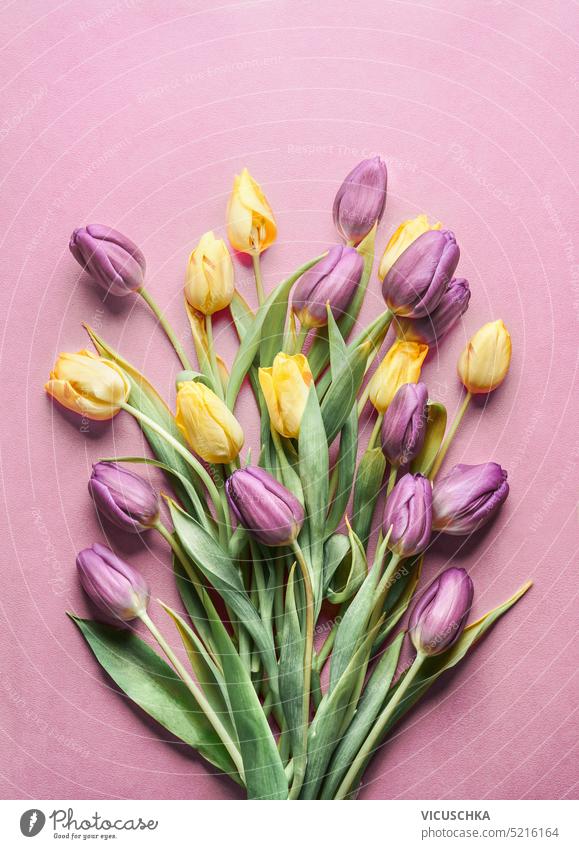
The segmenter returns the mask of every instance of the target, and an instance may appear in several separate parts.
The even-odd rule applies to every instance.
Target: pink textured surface
[[[453,366],[466,335],[491,318],[502,317],[512,333],[514,353],[510,376],[485,409],[470,409],[448,461],[496,460],[508,468],[512,494],[497,522],[465,545],[453,540],[434,546],[425,573],[431,576],[448,560],[468,568],[476,584],[476,613],[498,604],[530,576],[536,586],[464,663],[402,725],[369,770],[363,798],[573,797],[578,779],[574,757],[577,652],[571,616],[577,593],[577,391],[575,379],[579,286],[575,204],[577,55],[567,2],[376,2],[242,2],[222,6],[186,0],[129,0],[111,3],[35,1],[0,12],[2,85],[0,147],[3,158],[0,271],[4,332],[2,341],[4,553],[1,604],[2,797],[229,798],[238,792],[167,735],[165,739],[112,689],[63,611],[88,612],[74,573],[75,551],[104,537],[85,490],[90,463],[99,456],[137,452],[139,431],[127,416],[84,434],[43,395],[42,385],[57,352],[86,346],[80,322],[87,319],[149,375],[172,404],[177,362],[143,304],[129,298],[109,308],[67,252],[72,228],[93,221],[114,225],[138,241],[148,257],[150,289],[188,341],[181,291],[185,259],[203,230],[223,231],[225,203],[235,173],[246,164],[264,186],[279,222],[279,240],[263,260],[266,287],[335,240],[330,213],[333,195],[343,176],[364,155],[378,151],[389,165],[389,197],[378,240],[380,250],[399,221],[424,210],[454,228],[463,252],[459,272],[470,279],[473,296],[465,322],[424,366],[430,392],[455,410],[461,396]],[[177,604],[164,546],[150,536],[143,542],[118,535],[113,544],[144,569],[159,596]],[[219,348],[231,360],[234,337],[222,318],[215,329]],[[366,320],[383,308],[375,279],[363,313]],[[253,300],[250,271],[236,261],[237,285]],[[241,416],[249,426],[253,407],[245,394]]]

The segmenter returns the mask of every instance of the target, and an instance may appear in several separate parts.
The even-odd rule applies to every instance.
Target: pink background
[[[455,410],[462,395],[453,366],[467,335],[487,320],[502,317],[512,333],[514,356],[508,380],[483,409],[472,407],[449,456],[449,462],[496,460],[508,468],[512,494],[498,520],[466,545],[452,540],[434,545],[425,571],[428,578],[449,560],[469,568],[475,582],[477,614],[505,599],[530,576],[536,586],[465,662],[400,727],[369,770],[362,798],[560,798],[576,794],[576,645],[572,617],[577,591],[577,394],[575,380],[579,286],[574,181],[577,177],[576,106],[579,80],[570,2],[447,2],[233,2],[214,9],[209,2],[136,0],[7,4],[1,14],[0,152],[3,157],[0,271],[4,331],[2,340],[4,552],[1,604],[2,796],[41,798],[229,798],[238,791],[165,733],[161,733],[112,689],[63,611],[88,612],[73,569],[76,550],[104,537],[85,490],[90,465],[98,456],[139,452],[138,430],[126,415],[85,435],[41,391],[56,353],[88,344],[79,322],[87,320],[149,375],[171,404],[177,362],[143,303],[130,299],[106,305],[67,251],[72,228],[95,220],[123,229],[141,245],[149,262],[148,284],[189,346],[181,289],[187,255],[205,229],[223,232],[225,204],[235,174],[246,164],[264,187],[277,217],[280,238],[262,261],[267,287],[336,239],[329,210],[339,182],[359,159],[377,151],[389,164],[389,195],[378,241],[380,251],[398,222],[423,210],[454,229],[463,252],[459,272],[470,279],[473,296],[467,318],[423,369],[431,394]],[[165,549],[151,534],[144,541],[117,536],[113,545],[146,572],[158,596],[177,603]],[[218,348],[231,361],[234,337],[224,315],[217,323]],[[383,308],[375,278],[363,312],[366,321]],[[248,270],[236,261],[237,285],[253,301],[253,285]],[[254,413],[246,393],[239,413],[247,426]]]

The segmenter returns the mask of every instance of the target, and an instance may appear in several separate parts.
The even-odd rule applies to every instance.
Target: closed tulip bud
[[[387,189],[387,165],[377,156],[360,162],[346,177],[336,195],[333,206],[333,215],[334,223],[341,237],[347,242],[358,244],[370,231],[375,224],[380,221],[385,208]]]
[[[234,472],[225,483],[228,500],[237,519],[247,530],[261,542],[272,547],[291,544],[298,536],[304,521],[304,510],[297,498],[271,475],[260,467],[248,466]]]
[[[396,340],[389,350],[369,382],[369,399],[379,413],[384,413],[392,401],[398,390],[403,385],[409,383],[416,383],[420,377],[422,364],[428,352],[428,346],[422,344],[400,340]]]
[[[234,292],[234,277],[233,266],[229,252],[225,243],[222,239],[216,239],[211,230],[202,236],[197,246],[190,255],[186,274],[185,293],[187,300],[192,307],[205,315],[210,315],[230,305]]]
[[[251,176],[248,170],[244,168],[240,176],[235,176],[233,190],[229,200],[227,212],[227,227],[229,240],[234,248],[241,252],[257,255],[263,252],[275,241],[277,234],[277,228],[273,213],[265,196],[260,186]]]
[[[82,587],[95,605],[110,619],[128,622],[146,611],[150,593],[148,583],[139,571],[118,557],[106,546],[96,543],[91,547],[79,552],[76,562]]]
[[[292,306],[302,325],[309,327],[319,327],[327,324],[327,313],[326,304],[329,303],[333,315],[336,319],[343,315],[351,301],[360,281],[364,265],[363,257],[352,247],[334,246],[329,251],[327,256],[301,277],[294,292]]]
[[[177,395],[176,423],[191,448],[204,460],[211,463],[227,463],[235,459],[244,443],[244,436],[242,428],[233,414],[221,399],[205,385],[196,381],[187,381],[179,384]]]
[[[430,230],[420,236],[403,252],[390,269],[383,280],[382,293],[389,309],[397,315],[418,318],[431,314],[437,307],[452,278],[458,263],[460,252],[453,233],[447,230]]]
[[[428,391],[424,383],[413,384],[409,383],[401,386],[396,393],[392,402],[385,412],[381,432],[381,437],[383,452],[391,464],[397,467],[410,463],[419,453],[423,444],[426,430]]]
[[[459,464],[454,466],[446,476],[435,483],[433,494],[433,529],[452,535],[467,535],[475,531],[490,520],[507,498],[509,491],[507,480],[507,472],[497,463],[490,462],[476,465]]]
[[[452,567],[446,570],[429,585],[415,605],[409,620],[409,632],[413,645],[420,654],[433,656],[443,653],[455,643],[463,632],[472,603],[474,589],[472,581],[464,569]]]
[[[400,318],[397,323],[397,336],[408,341],[421,342],[430,346],[439,343],[467,310],[471,295],[468,281],[463,278],[454,278],[445,292],[435,310],[428,316],[416,319]]]
[[[275,356],[272,368],[259,368],[259,381],[266,403],[273,428],[283,436],[290,438],[298,438],[302,418],[309,394],[309,388],[313,378],[307,359],[303,354],[299,354],[291,356],[281,352]]]
[[[392,266],[401,255],[416,239],[424,233],[433,230],[440,230],[442,227],[441,221],[430,225],[428,218],[425,214],[420,214],[416,218],[404,221],[397,229],[388,242],[380,262],[378,275],[380,280],[384,280],[384,278]]]
[[[103,225],[93,224],[74,230],[69,243],[70,251],[78,262],[95,280],[103,288],[112,295],[123,296],[143,287],[146,264],[144,255],[132,240],[115,230]]]
[[[92,472],[88,485],[89,491],[99,512],[120,529],[133,533],[138,533],[155,524],[159,515],[159,500],[156,492],[143,477],[113,462],[99,462],[93,466]]]
[[[478,330],[470,340],[461,355],[458,362],[458,374],[465,388],[472,394],[484,394],[493,391],[505,380],[510,364],[512,349],[510,336],[502,320],[497,320],[486,324]]]
[[[129,395],[130,387],[120,368],[112,361],[99,357],[86,350],[74,354],[64,353],[59,356],[45,386],[46,392],[66,408],[89,419],[96,420],[107,420],[117,414]]]
[[[396,483],[386,502],[383,521],[383,531],[385,536],[391,530],[388,547],[401,557],[410,557],[422,552],[430,540],[432,525],[432,488],[429,480],[420,474],[415,475],[408,473]]]

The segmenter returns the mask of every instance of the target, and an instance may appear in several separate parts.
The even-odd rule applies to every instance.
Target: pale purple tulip
[[[234,472],[226,481],[226,491],[229,503],[239,523],[244,527],[258,540],[269,546],[275,547],[289,544],[297,538],[304,520],[304,510],[297,498],[271,475],[260,467],[248,466]]]
[[[453,467],[447,475],[435,483],[433,494],[433,528],[451,535],[466,535],[475,531],[491,519],[507,498],[509,491],[507,480],[507,472],[497,463],[490,462],[477,465],[459,464]]]
[[[99,512],[117,526],[130,533],[138,533],[152,526],[159,516],[159,501],[157,493],[143,477],[112,462],[99,462],[93,466],[91,477],[88,484],[89,491]]]
[[[83,588],[93,603],[110,619],[126,622],[135,618],[146,610],[150,594],[148,583],[139,571],[118,557],[106,546],[96,543],[91,547],[79,552],[76,561],[80,579]]]
[[[353,248],[339,245],[331,247],[327,256],[300,278],[294,292],[292,306],[302,324],[307,327],[318,327],[327,324],[327,303],[329,303],[333,316],[337,319],[345,313],[360,282],[364,264],[361,254]]]
[[[74,230],[69,245],[72,254],[79,263],[95,280],[103,288],[112,295],[121,296],[127,295],[143,286],[146,267],[145,257],[134,242],[119,232],[106,226],[98,224],[92,224],[85,227]]]
[[[432,582],[415,604],[409,620],[409,632],[413,645],[419,653],[431,656],[441,654],[453,645],[459,638],[465,626],[472,602],[474,590],[472,581],[464,569],[452,567],[448,569]]]
[[[412,318],[420,318],[432,314],[439,304],[452,279],[458,263],[460,252],[453,233],[447,230],[431,230],[422,234],[402,253],[388,272],[382,284],[382,293],[388,307],[395,314]]]
[[[334,223],[341,237],[347,242],[358,244],[370,231],[376,222],[380,221],[385,208],[387,189],[387,165],[377,156],[361,161],[348,175],[337,192],[333,206],[333,215]]]
[[[394,487],[386,502],[383,520],[383,532],[385,536],[391,530],[388,546],[391,550],[402,557],[410,557],[423,551],[430,540],[432,523],[432,488],[429,480],[422,475],[408,473],[401,478]]]
[[[426,344],[430,346],[439,343],[444,336],[448,333],[466,311],[468,307],[471,293],[467,279],[454,277],[435,310],[428,316],[416,319],[401,318],[399,335],[408,341],[413,341]]]
[[[428,412],[427,404],[428,400],[428,390],[424,383],[408,383],[401,386],[396,393],[393,400],[385,412],[381,432],[381,439],[383,452],[391,464],[398,467],[409,463],[419,454],[424,441]]]

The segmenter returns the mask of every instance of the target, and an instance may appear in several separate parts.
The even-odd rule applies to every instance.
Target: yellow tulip
[[[190,255],[186,275],[185,290],[186,298],[192,307],[205,315],[210,315],[228,306],[231,302],[234,292],[234,277],[233,266],[229,252],[224,241],[215,237],[211,230],[202,236],[197,246]]]
[[[229,240],[235,249],[242,252],[257,255],[263,252],[275,241],[277,234],[277,228],[273,213],[265,196],[259,185],[251,176],[245,167],[240,176],[235,176],[233,190],[229,200],[227,212],[227,227]]]
[[[130,393],[130,386],[121,369],[112,361],[99,357],[89,351],[83,350],[76,353],[66,353],[60,354],[50,375],[50,379],[45,385],[45,391],[67,409],[93,420],[108,420],[118,413]]]
[[[369,397],[372,403],[379,413],[383,414],[393,399],[400,386],[409,383],[417,383],[420,377],[422,364],[429,350],[428,345],[396,339],[371,379],[369,386]]]
[[[510,364],[512,348],[510,335],[501,319],[486,324],[477,331],[467,344],[458,361],[458,374],[466,389],[473,394],[481,394],[488,393],[497,388],[505,379]]]
[[[302,354],[290,355],[280,352],[275,357],[272,368],[259,368],[259,380],[266,403],[273,428],[283,436],[291,438],[298,437],[302,418],[313,377],[306,357]]]
[[[390,269],[403,252],[420,236],[424,233],[431,230],[439,230],[443,227],[441,222],[430,224],[428,218],[425,214],[419,214],[416,218],[405,221],[401,223],[388,242],[381,260],[378,275],[382,282]]]
[[[187,381],[179,384],[177,395],[176,423],[192,450],[208,463],[227,463],[232,461],[238,454],[244,443],[244,433],[238,421],[222,400],[204,384],[194,381]]]

